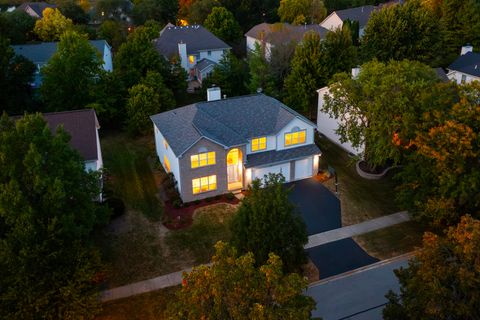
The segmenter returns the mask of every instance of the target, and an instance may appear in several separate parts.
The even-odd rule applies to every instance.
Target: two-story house
[[[473,46],[467,45],[462,47],[461,51],[461,55],[448,67],[448,73],[447,75],[450,80],[454,81],[458,84],[467,83],[474,81],[480,81],[480,53],[473,52]]]
[[[256,94],[225,99],[221,99],[220,88],[211,88],[208,93],[209,101],[197,103],[151,116],[154,125],[156,152],[165,171],[173,173],[181,198],[186,202],[244,189],[255,179],[260,179],[269,173],[281,173],[287,182],[308,178],[316,174],[318,170],[320,151],[314,142],[314,133],[315,125],[307,119],[275,99],[262,94]]]
[[[33,62],[36,67],[37,67],[33,84],[31,85],[35,88],[39,88],[42,83],[41,69],[52,57],[57,52],[58,42],[43,42],[39,43],[31,44],[13,45],[12,47],[16,55],[20,55]],[[111,46],[104,40],[90,40],[89,42],[91,46],[97,50],[103,62],[102,68],[106,71],[111,72],[113,69]]]
[[[187,72],[189,76],[189,80],[197,80],[201,83],[213,70],[223,57],[232,48],[201,25],[179,26],[175,26],[168,24],[160,33],[160,37],[154,40],[155,49],[168,60],[170,60],[177,55],[180,59],[181,65]]]
[[[307,32],[314,32],[320,35],[323,40],[329,30],[317,24],[303,25],[293,25],[286,23],[274,23],[276,24],[261,23],[251,28],[245,35],[247,52],[255,49],[256,44],[257,44],[265,48],[265,55],[267,59],[269,59],[272,48],[279,44],[299,43]]]
[[[370,17],[371,13],[377,9],[374,5],[368,5],[364,6],[334,11],[323,20],[320,25],[325,28],[332,31],[343,27],[343,23],[348,20],[354,22],[354,21],[358,22],[359,26],[359,37],[362,37],[366,26]]]

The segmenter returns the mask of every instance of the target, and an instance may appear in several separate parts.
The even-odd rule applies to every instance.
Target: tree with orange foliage
[[[467,215],[462,217],[460,223],[455,227],[449,228],[444,238],[431,233],[425,233],[423,241],[423,247],[405,269],[401,268],[395,272],[401,284],[401,290],[399,295],[390,291],[387,295],[389,302],[384,310],[384,319],[389,320],[425,319],[452,320],[456,319],[467,320],[480,319],[480,221]]]
[[[228,319],[246,320],[250,319],[267,320],[295,320],[310,319],[315,303],[312,298],[303,295],[304,291],[307,286],[307,281],[299,275],[294,273],[286,275],[282,273],[282,262],[278,256],[271,254],[267,262],[258,269],[255,265],[255,260],[252,252],[238,257],[236,249],[223,242],[219,242],[215,245],[216,253],[212,260],[212,265],[196,267],[188,274],[184,274],[182,287],[177,294],[177,301],[173,301],[168,308],[168,319],[194,320],[201,319],[219,320]]]

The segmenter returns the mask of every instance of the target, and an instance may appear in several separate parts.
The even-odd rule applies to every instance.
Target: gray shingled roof
[[[305,25],[291,25],[287,23],[274,23],[276,24],[261,23],[251,28],[245,35],[246,36],[261,40],[271,44],[286,43],[293,41],[297,42],[301,41],[305,33],[309,31],[313,31],[319,34],[321,38],[325,37],[328,31],[327,29],[317,24]]]
[[[448,82],[449,80],[449,79],[443,68],[439,67],[434,69],[437,75],[438,79],[439,79],[444,82]]]
[[[347,20],[347,19],[351,21],[358,21],[360,27],[364,27],[367,23],[369,19],[371,14],[376,8],[375,6],[371,5],[366,5],[368,6],[364,6],[346,9],[342,10],[334,11],[340,18],[343,21]]]
[[[275,134],[295,118],[301,118],[309,123],[311,122],[305,118],[275,99],[262,94],[256,94],[214,101],[197,103],[151,116],[152,120],[167,140],[174,153],[179,156],[189,149],[197,141],[204,136],[226,147],[230,147],[247,143],[249,139],[254,137]]]
[[[21,55],[31,61],[35,64],[41,66],[47,63],[50,59],[57,51],[58,42],[43,42],[34,44],[13,45],[12,47],[14,50],[16,55]],[[109,44],[104,40],[90,40],[89,42],[103,57],[104,53],[105,44]]]
[[[196,64],[196,68],[200,71],[202,71],[210,67],[217,65],[215,62],[205,58],[203,59],[202,59]]]
[[[24,3],[15,9],[18,11],[22,11],[26,12],[27,7],[29,7],[41,18],[43,18],[43,11],[47,8],[54,8],[58,7],[54,4],[50,4],[45,2],[26,2],[28,3]]]
[[[187,55],[196,54],[200,51],[205,51],[225,49],[230,49],[230,46],[214,35],[202,26],[198,25],[192,25],[190,26],[181,27],[169,26],[165,27],[160,34],[159,38],[154,40],[154,44],[158,52],[164,56],[170,58],[178,53],[178,43],[185,42],[187,49]]]
[[[319,148],[314,144],[310,144],[304,146],[287,149],[278,151],[274,150],[263,152],[251,154],[247,155],[247,161],[245,165],[246,168],[256,167],[264,165],[271,165],[277,163],[295,160],[304,158],[308,156],[320,154],[321,152]]]
[[[480,77],[480,53],[469,52],[463,55],[462,55],[455,60],[448,68],[448,69],[457,71],[477,77]]]

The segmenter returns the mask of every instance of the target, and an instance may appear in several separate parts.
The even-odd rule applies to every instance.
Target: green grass
[[[163,206],[157,196],[158,190],[150,164],[154,158],[152,139],[132,139],[122,134],[111,134],[101,139],[104,159],[104,166],[110,179],[106,184],[106,188],[110,189],[116,197],[122,198],[127,207],[140,211],[148,218],[154,220],[160,220]]]
[[[236,211],[236,207],[228,204],[221,203],[197,209],[192,226],[186,229],[177,231],[170,232],[166,238],[166,242],[171,250],[175,252],[187,251],[191,252],[196,264],[208,263],[214,251],[213,245],[220,240],[228,241],[231,237],[229,226],[231,219]]]
[[[179,287],[171,287],[156,291],[135,296],[119,300],[106,303],[103,304],[103,311],[96,318],[96,320],[153,320],[164,319],[164,313],[169,302],[175,299],[175,294]]]
[[[334,168],[338,177],[338,184],[339,195],[342,205],[342,221],[344,225],[350,225],[381,216],[391,214],[401,210],[395,205],[395,189],[396,185],[392,178],[394,170],[390,171],[385,177],[379,180],[368,180],[361,177],[357,174],[355,167],[355,160],[348,156],[348,154],[339,147],[325,138],[319,138],[318,143],[322,153],[320,166],[324,168],[330,166]],[[330,179],[326,184],[331,190],[335,191],[334,179]]]
[[[381,260],[386,259],[410,252],[421,246],[424,229],[415,222],[414,221],[410,221],[361,235],[353,238],[354,240],[367,250],[369,254]]]

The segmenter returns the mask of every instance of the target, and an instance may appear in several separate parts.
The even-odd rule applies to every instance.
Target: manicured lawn
[[[387,176],[379,180],[367,180],[359,176],[355,169],[355,160],[350,157],[342,149],[325,138],[319,138],[319,146],[322,152],[321,165],[326,169],[327,165],[334,168],[338,177],[338,189],[341,202],[342,218],[342,224],[345,226],[359,223],[377,217],[390,214],[401,211],[395,204],[395,183],[392,178],[394,170],[390,171]],[[324,184],[335,192],[335,179],[330,179]]]
[[[386,259],[410,252],[421,246],[422,242],[423,229],[414,221],[410,221],[375,231],[353,238],[357,243],[364,248],[366,248],[369,254],[381,260]]]
[[[152,220],[160,220],[163,206],[158,197],[158,188],[155,179],[165,179],[165,173],[160,170],[152,170],[155,166],[156,160],[154,149],[153,137],[147,137],[139,139],[133,139],[123,134],[112,134],[102,137],[101,141],[104,161],[104,165],[108,178],[105,187],[113,192],[114,196],[122,199],[128,208],[140,211],[147,217]]]
[[[230,222],[236,211],[237,207],[233,205],[224,203],[220,203],[198,209],[196,211],[193,218],[194,220],[192,226],[186,229],[175,231],[170,231],[166,236],[166,243],[173,252],[190,252],[194,260],[195,264],[208,263],[214,252],[213,245],[220,240],[229,241],[231,234],[229,227]]]
[[[106,303],[103,306],[103,312],[95,318],[98,320],[153,320],[164,319],[164,313],[169,302],[175,299],[175,293],[178,289],[178,287],[172,287],[144,294],[123,299]]]

